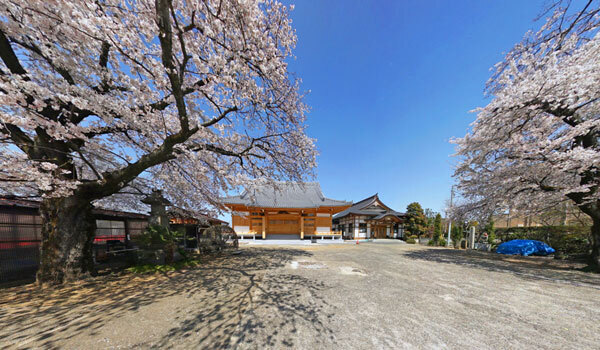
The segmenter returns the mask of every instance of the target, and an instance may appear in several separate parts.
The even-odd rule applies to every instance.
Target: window
[[[125,236],[125,221],[107,220],[96,220],[96,236]]]
[[[353,224],[352,223],[348,225],[349,229],[349,232],[352,233],[353,231]]]
[[[298,223],[298,221],[294,220],[270,220],[269,223],[269,225],[294,225]]]
[[[360,223],[359,226],[359,233],[366,233],[367,231],[367,224],[365,223]]]

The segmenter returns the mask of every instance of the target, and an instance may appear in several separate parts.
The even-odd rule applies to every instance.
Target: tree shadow
[[[171,297],[176,301],[168,306],[174,309],[176,317],[167,324],[159,325],[155,332],[161,336],[122,345],[147,348],[154,347],[170,347],[174,345],[204,348],[225,348],[250,343],[254,346],[293,346],[295,339],[293,332],[284,336],[258,339],[252,335],[258,330],[267,327],[296,329],[301,322],[303,326],[311,325],[324,334],[333,333],[325,326],[323,310],[326,302],[318,296],[324,285],[293,274],[286,273],[284,269],[278,273],[270,273],[292,260],[313,255],[303,250],[287,249],[250,248],[242,250],[240,255],[226,254],[208,259],[198,268],[161,275],[141,275],[105,276],[55,289],[38,289],[33,285],[7,289],[0,292],[0,346],[57,348],[64,347],[70,337],[76,336],[94,340],[103,334],[102,328],[127,315],[131,316],[135,311]],[[271,325],[266,318],[252,317],[254,312],[263,312],[265,308],[273,310],[281,324]],[[312,298],[302,299],[300,293],[308,293]],[[116,339],[117,344],[124,339]]]
[[[585,273],[577,270],[580,264],[557,261],[549,257],[538,257],[534,256],[528,257],[503,255],[494,253],[469,250],[443,249],[435,248],[429,248],[409,251],[402,255],[408,258],[419,260],[432,261],[440,263],[457,265],[487,270],[489,271],[511,273],[519,277],[530,280],[542,280],[568,284],[578,286],[583,286],[600,289],[600,274]]]

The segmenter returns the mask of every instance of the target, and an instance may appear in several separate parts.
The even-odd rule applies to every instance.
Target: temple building
[[[379,199],[378,193],[354,204],[349,208],[334,215],[333,220],[334,229],[342,233],[344,238],[353,239],[386,238],[399,238],[403,237],[403,225],[405,214],[393,210],[387,206]]]
[[[341,233],[332,230],[332,216],[352,206],[351,202],[327,198],[323,195],[319,183],[276,182],[274,185],[252,186],[239,195],[222,198],[223,204],[232,211],[232,227],[238,236],[266,239],[270,238],[283,239],[303,239],[313,237],[322,237],[341,238]]]

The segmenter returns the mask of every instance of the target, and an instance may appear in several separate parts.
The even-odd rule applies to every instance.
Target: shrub
[[[447,242],[444,238],[441,238],[438,242],[438,246],[446,246]]]
[[[463,237],[463,228],[458,226],[453,226],[451,232],[451,238],[455,248],[457,248],[459,244]]]
[[[411,244],[416,244],[416,240],[414,238],[410,238],[408,239],[407,239],[406,243]]]
[[[429,246],[434,246],[438,245],[436,243],[433,239],[431,240],[429,240],[427,244]]]
[[[176,240],[179,234],[175,231],[172,231],[165,227],[158,225],[151,225],[140,235],[136,237],[135,242],[143,248],[145,249],[156,250],[162,249],[164,252],[165,261],[167,264],[173,262],[174,258],[174,251],[176,247]]]

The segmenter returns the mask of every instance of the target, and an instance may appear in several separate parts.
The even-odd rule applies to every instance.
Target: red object
[[[357,238],[356,243],[358,246],[359,244],[359,240]]]
[[[101,242],[105,242],[109,240],[125,240],[125,235],[102,235],[100,236],[95,236],[94,242],[97,243]]]

